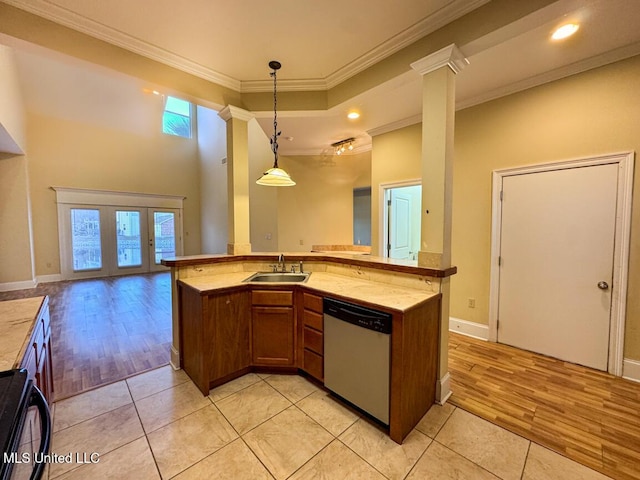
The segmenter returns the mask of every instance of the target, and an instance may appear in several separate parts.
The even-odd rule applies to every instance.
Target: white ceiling
[[[269,91],[272,87],[268,63],[273,58],[283,63],[278,75],[278,90],[314,90],[330,88],[422,37],[487,2],[489,0],[404,0],[400,3],[386,0],[324,0],[320,2],[293,0],[247,0],[237,1],[205,0],[107,0],[98,2],[82,0],[1,0],[10,4],[238,91]],[[640,53],[640,2],[636,0],[559,0],[549,6],[467,45],[457,45],[471,63],[457,76],[457,105],[463,108]],[[366,149],[372,140],[369,134],[416,122],[421,114],[421,76],[410,71],[327,111],[301,112],[279,112],[279,128],[282,132],[280,152],[285,155],[331,153],[330,143],[349,137],[356,137],[357,152]],[[582,27],[575,36],[561,43],[550,43],[549,36],[554,28],[568,21],[579,21]],[[273,134],[272,112],[254,112],[267,135]],[[347,120],[346,113],[354,107],[363,114],[357,121]]]

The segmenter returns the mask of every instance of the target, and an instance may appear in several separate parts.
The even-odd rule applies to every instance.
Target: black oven
[[[38,480],[42,477],[47,457],[49,453],[51,430],[51,418],[47,402],[42,393],[29,378],[25,369],[0,372],[0,445],[2,449],[2,455],[0,467],[0,480],[21,480],[25,479]]]

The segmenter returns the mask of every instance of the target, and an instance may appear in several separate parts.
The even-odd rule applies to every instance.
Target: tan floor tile
[[[231,443],[196,464],[175,477],[171,480],[270,480],[274,479],[247,446],[242,439],[236,439]]]
[[[277,414],[291,405],[289,401],[269,385],[262,381],[258,382],[217,402],[216,405],[231,424],[240,434],[244,434],[253,428]]]
[[[186,382],[190,380],[186,373],[182,370],[175,370],[169,365],[128,378],[126,381],[129,387],[132,396],[135,401],[172,387]]]
[[[126,384],[123,380],[73,397],[56,402],[55,410],[54,431],[60,430],[128,404],[132,403],[132,399]]]
[[[298,470],[289,480],[327,480],[338,479],[361,480],[385,480],[385,477],[338,440],[335,440],[326,447]]]
[[[558,479],[567,480],[605,480],[611,478],[604,475],[534,443],[532,443],[528,454],[524,471],[523,480],[554,480]]]
[[[112,480],[159,480],[160,476],[156,467],[146,439],[141,438],[100,457],[99,463],[83,465],[55,480],[85,480],[89,479]]]
[[[244,435],[243,438],[256,455],[276,479],[280,480],[288,477],[334,439],[332,436],[318,424],[293,405],[271,419]]]
[[[54,478],[78,466],[75,462],[78,453],[82,459],[96,452],[101,456],[145,435],[133,404],[129,404],[55,433],[52,438],[52,445],[51,452],[61,455],[67,455],[71,452],[74,463],[51,463],[50,468],[50,477]]]
[[[392,480],[403,479],[415,464],[430,444],[432,440],[417,430],[413,430],[405,439],[402,445],[396,443],[383,431],[361,418],[355,423],[338,438],[356,453],[388,478]]]
[[[149,434],[148,439],[159,469],[164,480],[172,477],[193,465],[237,438],[237,434],[214,405],[209,402],[208,406],[163,427]]]
[[[360,416],[352,410],[348,408],[333,398],[327,393],[321,390],[316,391],[298,402],[297,406],[332,434],[337,437],[355,422]]]
[[[318,391],[317,387],[307,380],[299,375],[277,375],[273,374],[264,380],[277,390],[284,396],[293,403],[296,403],[314,392]]]
[[[435,438],[437,434],[453,412],[457,408],[447,402],[445,405],[440,405],[434,404],[418,423],[415,428],[431,438]]]
[[[425,453],[420,459],[408,476],[406,480],[457,480],[461,479],[476,480],[499,480],[499,478],[469,460],[434,441],[430,445]]]
[[[209,398],[203,395],[193,383],[190,381],[179,385],[144,398],[135,402],[143,427],[147,433],[151,432],[174,421],[206,406],[211,404]]]
[[[216,402],[223,399],[260,381],[261,379],[259,374],[249,373],[210,390],[209,395],[212,401]]]
[[[505,480],[520,480],[529,446],[529,441],[487,421],[460,409],[456,409],[436,436],[436,440],[450,449],[483,467],[501,478]]]

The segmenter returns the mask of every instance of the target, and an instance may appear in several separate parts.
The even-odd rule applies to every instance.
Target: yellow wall
[[[640,150],[640,107],[640,55],[633,58],[458,112],[456,121],[453,216],[453,263],[459,267],[459,273],[452,278],[451,316],[484,324],[488,323],[491,210],[491,172],[495,169],[585,157],[616,152]],[[640,359],[640,270],[640,170],[636,165],[634,185],[635,194],[633,207],[626,328],[625,357]],[[476,309],[467,308],[467,298],[476,298]]]
[[[371,161],[372,211],[371,225],[372,231],[372,255],[382,255],[380,242],[381,192],[380,185],[418,179],[421,179],[421,124],[416,124],[401,129],[373,137],[372,143],[373,145]]]
[[[450,313],[453,317],[488,325],[489,301],[491,223],[491,174],[496,169],[579,158],[617,152],[640,150],[640,107],[640,56],[620,62],[457,112],[456,116],[453,203],[452,263],[458,267],[458,273],[452,277]],[[372,227],[374,252],[378,250],[379,184],[419,177],[421,133],[419,124],[373,138],[372,161]],[[635,173],[627,307],[624,357],[640,360],[640,273],[640,169],[636,164]],[[472,309],[467,306],[468,298],[476,298],[476,307]]]
[[[164,135],[159,132],[153,137],[140,136],[116,129],[105,128],[98,125],[30,114],[28,118],[29,155],[36,266],[37,275],[60,274],[56,196],[52,186],[187,196],[184,205],[184,254],[200,254],[200,210],[197,149],[195,141]]]
[[[280,251],[310,251],[312,245],[341,244],[353,244],[353,188],[369,184],[371,160],[370,151],[360,154],[336,156],[298,156],[281,157],[279,162],[298,184],[294,187],[278,189],[278,243]]]

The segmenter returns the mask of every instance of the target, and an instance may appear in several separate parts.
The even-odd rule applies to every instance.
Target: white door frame
[[[612,297],[609,346],[608,373],[622,377],[626,307],[628,267],[634,161],[633,151],[613,154],[519,167],[494,170],[492,176],[492,226],[489,318],[489,341],[497,342],[497,331],[500,271],[498,262],[501,249],[501,240],[502,204],[500,200],[503,178],[508,176],[572,168],[612,164],[618,164],[618,181],[614,249]]]
[[[379,239],[379,250],[378,255],[381,257],[387,258],[387,243],[388,221],[387,198],[388,190],[397,188],[422,185],[422,178],[414,179],[379,184],[379,196],[380,216],[378,237]]]

